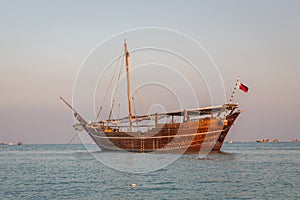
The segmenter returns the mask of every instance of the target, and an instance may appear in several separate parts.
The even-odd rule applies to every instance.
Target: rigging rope
[[[132,97],[133,108],[134,108],[135,121],[138,127],[137,115],[136,112],[136,108],[134,102],[134,97]]]
[[[106,100],[107,95],[108,97],[108,92],[110,88],[115,75],[117,71],[117,70],[120,60],[123,56],[122,57],[124,48],[124,46],[121,51],[121,54],[120,59],[119,59],[115,69],[113,73],[113,75],[109,83],[107,90],[106,90],[104,98],[101,104],[100,103],[100,107],[96,117],[96,121],[97,121],[102,110],[104,104]]]
[[[113,93],[113,98],[109,115],[108,119],[110,120],[113,113],[114,105],[115,107],[116,100],[115,100],[118,93],[118,99],[120,99],[121,95],[122,92],[118,92],[122,86],[122,84],[119,88],[119,84],[123,70],[124,61],[123,57],[124,53],[123,54],[124,49],[124,45],[121,51],[120,59],[119,59],[115,69],[113,73],[113,75],[110,81],[106,91],[104,97],[103,101],[101,102],[99,110],[97,114],[96,121],[97,121],[103,108],[104,103],[105,103],[113,81],[116,75],[118,67],[120,63],[120,60],[122,60],[122,63],[121,63],[119,72],[117,80],[117,84],[116,87],[114,95]],[[150,113],[149,115],[148,109],[142,96],[140,90],[137,86],[138,86],[136,77],[134,73],[131,69],[132,69],[132,63],[130,62],[129,64],[130,70],[133,75],[133,76],[135,87],[137,87],[137,91],[139,96],[140,101],[144,111],[148,116],[150,119]],[[120,101],[118,104],[118,119],[120,116]],[[132,102],[134,107],[135,116],[137,116],[136,111],[136,109],[134,101]],[[133,96],[132,99],[133,101]]]
[[[150,117],[150,113],[149,115],[148,109],[145,103],[141,94],[140,89],[138,86],[135,74],[136,73],[132,72],[135,86],[137,87],[137,91],[139,96],[139,98],[141,102],[141,104],[145,113],[149,116],[147,117]]]
[[[113,96],[113,99],[110,111],[109,118],[110,120],[111,118],[111,116],[114,108],[115,102],[116,94],[118,94],[119,84],[122,72],[123,71],[124,59],[121,59],[122,61],[121,65],[119,66],[121,66],[119,71],[117,83],[115,92]],[[121,57],[123,58],[123,53]]]
[[[110,121],[112,113],[115,101],[115,99],[113,99],[112,103],[112,107],[109,114],[109,118],[108,118]]]
[[[120,102],[118,105],[118,120],[120,117]]]
[[[63,148],[62,150],[65,150],[68,145],[73,141],[78,134],[78,132],[76,132],[76,133],[70,140]]]

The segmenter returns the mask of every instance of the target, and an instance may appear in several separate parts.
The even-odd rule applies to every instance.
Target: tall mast
[[[132,107],[130,93],[131,93],[130,90],[130,78],[129,65],[129,61],[130,55],[128,51],[126,40],[124,40],[125,53],[126,65],[127,84],[127,89],[128,105],[129,117],[130,127],[130,131],[132,131]]]

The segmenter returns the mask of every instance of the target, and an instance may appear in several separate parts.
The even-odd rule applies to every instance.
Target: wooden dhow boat
[[[61,97],[59,98],[73,110],[75,118],[79,121],[74,125],[75,131],[80,131],[85,130],[102,151],[122,151],[144,153],[148,152],[163,153],[194,153],[192,154],[219,152],[230,129],[241,112],[238,108],[238,104],[232,103],[233,95],[240,84],[238,79],[229,102],[223,105],[181,110],[169,112],[143,115],[132,115],[132,100],[130,86],[130,76],[129,63],[130,55],[125,40],[124,47],[125,51],[124,55],[126,64],[127,90],[128,116],[117,119],[109,119],[92,122],[88,122],[67,102]],[[169,122],[160,123],[161,118],[170,118]]]

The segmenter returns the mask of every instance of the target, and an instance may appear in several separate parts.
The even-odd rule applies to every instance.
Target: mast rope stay
[[[118,98],[120,97],[122,92],[120,92],[122,85],[120,82],[124,70],[122,66],[124,65],[126,60],[127,69],[126,67],[127,72],[127,76],[129,76],[129,72],[131,74],[134,81],[134,85],[137,89],[137,94],[142,107],[145,114],[150,118],[150,115],[146,104],[144,100],[139,87],[138,88],[137,80],[136,76],[132,69],[132,63],[129,57],[130,57],[129,52],[127,48],[126,39],[124,42],[125,44],[122,49],[120,54],[120,58],[117,63],[112,76],[110,80],[107,88],[104,94],[105,94],[101,103],[98,111],[96,117],[96,121],[98,120],[104,105],[106,102],[111,90],[113,86],[113,81],[116,80],[115,93],[111,94],[112,100],[111,105],[108,116],[108,120],[111,120],[112,116],[115,111],[114,109],[116,105],[118,106],[116,112],[117,110],[118,119],[120,116],[120,112],[121,108],[120,101]],[[134,109],[135,116],[137,116],[136,103],[134,100],[134,97],[129,94],[128,100],[129,106],[133,106],[133,111]],[[133,114],[129,114],[129,118],[131,118]],[[130,84],[130,80],[126,80],[129,81],[129,85]],[[125,59],[122,58],[125,56]],[[130,92],[130,88],[126,88],[129,89]],[[134,105],[129,105],[132,104]]]
[[[103,106],[106,101],[106,99],[108,95],[108,93],[110,90],[111,85],[117,71],[120,61],[122,58],[124,47],[123,47],[121,51],[120,59],[119,59],[115,69],[113,73],[113,75],[110,81],[104,96],[104,98],[100,105],[96,118],[96,122],[97,121],[103,108]]]
[[[148,109],[146,105],[142,95],[141,96],[140,88],[138,86],[136,77],[134,72],[132,72],[133,76],[134,82],[135,87],[137,87],[137,90],[140,101],[144,111],[148,116],[149,118],[150,116],[150,115],[148,111]]]
[[[139,127],[138,120],[137,121],[137,116],[136,109],[134,101],[134,97],[132,96],[133,109],[134,109],[135,120],[137,127]]]
[[[118,92],[119,86],[119,85],[121,77],[122,71],[123,71],[124,59],[121,59],[122,61],[121,65],[119,66],[121,66],[119,71],[116,87],[114,95],[113,93],[113,98],[111,107],[109,117],[108,119],[110,120],[112,115],[115,103],[116,95],[116,94],[120,93]],[[120,102],[119,105],[120,107]],[[122,50],[123,52],[123,49]],[[122,56],[123,58],[123,55]]]

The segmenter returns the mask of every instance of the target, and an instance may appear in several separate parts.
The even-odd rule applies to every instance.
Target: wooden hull
[[[214,147],[213,147],[212,151],[217,152],[219,152],[221,149],[227,135],[230,129],[234,123],[234,122],[238,116],[239,116],[240,112],[235,112],[237,113],[233,113],[233,114],[228,116],[227,119],[228,121],[228,125],[226,126],[224,126],[223,130],[220,135],[218,139],[218,141]]]
[[[108,132],[104,132],[101,128],[85,126],[86,130],[94,141],[100,147],[102,151],[123,151],[143,153],[149,152],[162,153],[180,153],[191,154],[219,152],[222,146],[226,136],[236,118],[237,118],[240,112],[236,112],[227,116],[225,126],[223,120],[214,118],[207,118],[180,123],[162,124],[158,124],[156,127],[149,131],[144,133],[138,132],[119,132],[115,130]]]
[[[207,153],[220,150],[227,134],[234,121],[241,111],[233,112],[238,108],[238,104],[231,104],[234,92],[237,88],[240,79],[238,79],[229,103],[222,105],[180,110],[169,112],[154,113],[145,115],[133,115],[132,109],[134,105],[133,102],[133,97],[130,90],[130,71],[129,67],[130,57],[126,42],[124,42],[124,52],[126,67],[127,91],[128,115],[124,117],[115,119],[111,118],[114,108],[115,99],[113,99],[108,119],[94,122],[88,122],[80,116],[74,108],[61,97],[61,100],[70,108],[74,111],[74,115],[79,123],[74,125],[75,130],[85,129],[91,137],[102,150],[127,151],[133,152],[178,153]],[[158,124],[162,123],[160,119],[166,117],[172,117],[172,123],[164,124]],[[179,118],[180,123],[174,123],[174,118]],[[98,118],[103,105],[102,104],[96,117]],[[130,130],[130,132],[124,132],[125,128]],[[107,88],[106,96],[111,88]],[[245,93],[248,88],[244,85]],[[142,124],[145,128],[139,126],[138,123]],[[155,119],[155,126],[151,124]],[[123,72],[120,68],[119,75]],[[114,80],[115,72],[111,80]],[[116,87],[120,82],[118,79]]]

